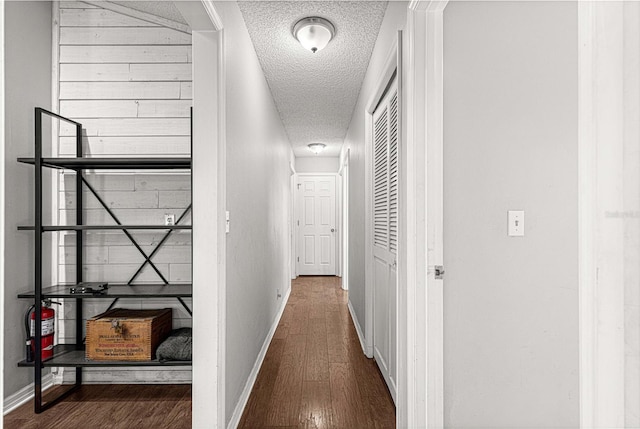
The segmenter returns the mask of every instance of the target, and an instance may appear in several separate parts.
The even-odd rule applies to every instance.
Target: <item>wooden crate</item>
[[[161,342],[170,334],[172,327],[172,309],[135,310],[115,308],[87,320],[86,339],[86,356],[89,360],[112,361],[148,361],[155,358],[155,351]]]

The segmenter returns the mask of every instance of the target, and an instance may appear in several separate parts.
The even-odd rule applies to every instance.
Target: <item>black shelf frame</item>
[[[119,299],[136,298],[176,298],[191,316],[192,312],[183,299],[192,297],[192,284],[170,284],[150,260],[175,230],[191,230],[191,225],[180,224],[191,210],[190,204],[180,216],[176,225],[123,225],[113,212],[84,177],[84,170],[138,170],[142,169],[191,170],[191,157],[115,158],[91,158],[83,156],[82,124],[42,108],[35,107],[35,138],[33,158],[18,158],[18,162],[35,166],[34,225],[19,226],[18,230],[35,232],[34,261],[35,269],[34,290],[18,294],[18,298],[33,300],[35,316],[34,327],[34,358],[33,362],[20,361],[18,367],[34,367],[34,412],[41,413],[77,390],[82,385],[82,367],[136,367],[191,366],[191,361],[160,361],[156,360],[140,362],[112,361],[88,361],[85,357],[84,345],[77,341],[83,337],[83,299],[112,299],[109,309],[113,307]],[[83,284],[84,242],[83,232],[91,230],[121,230],[146,259],[127,284],[110,284],[105,294],[70,294],[70,288],[74,285],[58,285],[43,287],[43,233],[58,231],[74,231],[76,240],[76,284]],[[43,168],[68,169],[76,172],[75,188],[77,201],[75,225],[43,225]],[[59,344],[54,347],[54,356],[46,361],[42,357],[42,315],[43,301],[54,298],[76,299],[76,324],[75,328],[76,344]],[[43,158],[43,119],[46,115],[75,126],[76,158]],[[42,380],[43,369],[50,367],[75,367],[75,380],[71,388],[47,402],[43,403]],[[117,225],[85,225],[83,217],[83,184],[95,196]],[[150,254],[146,254],[127,230],[165,230],[165,234]],[[148,263],[162,279],[163,284],[131,284]]]
[[[43,367],[143,367],[185,366],[191,366],[191,361],[161,361],[157,359],[146,361],[98,361],[86,359],[84,346],[75,344],[54,345],[53,357],[42,362]],[[18,367],[33,367],[34,363],[23,360],[18,363]]]

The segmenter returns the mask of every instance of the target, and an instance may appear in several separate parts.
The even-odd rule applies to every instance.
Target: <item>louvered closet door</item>
[[[374,135],[373,148],[373,224],[374,235],[373,239],[374,271],[374,355],[391,393],[395,401],[397,371],[396,356],[396,304],[398,235],[399,135],[399,110],[397,84],[395,79],[373,115]]]

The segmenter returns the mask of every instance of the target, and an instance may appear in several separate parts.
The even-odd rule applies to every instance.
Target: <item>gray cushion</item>
[[[169,337],[159,345],[156,351],[156,357],[161,361],[177,360],[182,361],[188,361],[192,360],[192,328],[179,328],[181,329],[173,330]]]

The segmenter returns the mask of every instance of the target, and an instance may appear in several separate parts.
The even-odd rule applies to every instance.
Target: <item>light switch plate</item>
[[[508,236],[516,237],[517,236],[525,236],[525,211],[508,211]]]

